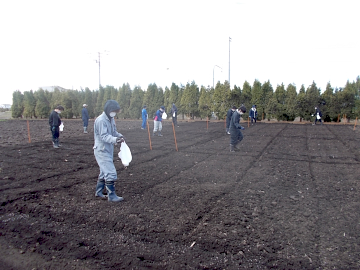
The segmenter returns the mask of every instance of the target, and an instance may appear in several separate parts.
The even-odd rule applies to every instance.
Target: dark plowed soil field
[[[31,143],[28,137],[27,120],[0,121],[0,269],[220,269],[360,269],[360,133],[351,126],[342,125],[280,124],[261,123],[248,127],[243,131],[244,139],[240,145],[241,150],[234,153],[229,152],[230,136],[226,134],[223,122],[190,122],[180,122],[176,130],[177,152],[171,121],[164,121],[162,137],[151,137],[151,151],[148,132],[140,129],[141,121],[117,120],[118,131],[125,135],[133,156],[130,166],[125,169],[117,156],[118,148],[114,154],[114,162],[118,172],[117,194],[125,199],[119,203],[111,203],[94,196],[99,170],[93,154],[93,120],[89,125],[89,134],[82,134],[82,120],[64,120],[65,127],[60,136],[61,149],[53,149],[47,120],[29,120]]]

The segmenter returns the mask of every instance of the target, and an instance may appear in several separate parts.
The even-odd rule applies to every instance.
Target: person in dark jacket
[[[322,122],[321,116],[322,118],[322,113],[318,107],[315,107],[315,114],[311,115],[314,116],[315,116],[315,120],[313,124],[314,125],[316,125],[317,120],[318,121],[322,124],[320,125],[324,124]]]
[[[177,123],[177,116],[178,110],[174,102],[172,105],[172,107],[170,113],[171,113],[172,119],[174,126],[177,126],[178,128]]]
[[[103,193],[104,188],[106,187],[108,201],[115,202],[119,202],[123,200],[123,198],[116,195],[115,190],[115,182],[117,179],[117,172],[113,162],[114,146],[116,144],[120,144],[126,141],[122,134],[117,132],[116,126],[114,118],[119,111],[120,113],[120,105],[114,100],[108,100],[105,104],[103,113],[98,117],[96,119],[94,125],[94,155],[100,169],[100,173],[97,182],[95,195],[96,197],[107,198]]]
[[[157,111],[154,120],[154,125],[153,136],[155,135],[158,130],[158,136],[164,136],[161,134],[162,128],[162,116],[165,110],[165,108],[166,107],[162,106]]]
[[[249,115],[252,125],[254,121],[256,123],[257,116],[257,112],[256,105],[253,105],[249,112]]]
[[[59,148],[59,137],[60,133],[59,131],[59,127],[61,124],[61,118],[60,120],[59,114],[64,111],[64,107],[60,105],[58,105],[51,113],[49,117],[49,120],[50,130],[52,134],[52,140],[54,149],[55,148]]]
[[[148,106],[144,105],[142,111],[142,124],[141,129],[145,129],[146,127],[146,123],[148,118],[147,107]]]
[[[88,126],[89,116],[87,108],[88,105],[87,104],[83,104],[82,115],[82,119],[83,123],[84,133],[88,133],[87,128]]]
[[[226,122],[226,133],[230,135],[229,127],[230,125],[231,118],[233,114],[236,110],[237,109],[236,106],[231,106],[233,107],[229,109],[227,113]]]
[[[234,112],[231,119],[229,128],[231,137],[230,138],[230,152],[234,152],[236,148],[238,151],[239,149],[237,145],[243,138],[243,136],[241,130],[242,130],[246,129],[240,125],[240,117],[244,112],[245,114],[246,110],[245,106],[242,105]]]

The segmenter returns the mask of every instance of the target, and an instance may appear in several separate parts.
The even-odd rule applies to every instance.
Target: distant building
[[[65,91],[68,90],[64,88],[59,86],[42,86],[44,87],[40,87],[38,88],[45,90],[43,91],[54,92],[55,89],[57,89],[61,91]]]
[[[0,104],[0,108],[7,109],[11,109],[11,105],[9,104]]]

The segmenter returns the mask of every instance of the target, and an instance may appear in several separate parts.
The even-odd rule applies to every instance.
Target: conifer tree
[[[23,99],[24,97],[22,93],[18,90],[17,90],[13,92],[13,97],[12,101],[13,101],[11,109],[12,117],[13,118],[17,118],[22,116],[24,108],[23,105]]]
[[[241,88],[234,85],[234,89],[230,92],[230,98],[229,102],[230,106],[235,105],[233,106],[239,107],[242,103],[243,105],[242,97]]]
[[[266,117],[269,120],[273,118],[276,118],[277,120],[281,120],[279,118],[280,112],[282,112],[282,108],[279,106],[281,105],[278,101],[275,95],[275,93],[273,93],[269,98],[269,100],[265,109]]]
[[[307,120],[310,119],[310,118],[307,112],[306,111],[307,105],[305,88],[304,85],[302,85],[297,96],[296,100],[297,116],[300,116],[300,120],[305,119]]]
[[[256,105],[259,112],[259,107],[261,107],[260,101],[262,100],[262,92],[263,92],[261,83],[256,79],[255,80],[251,89],[251,103],[252,105]]]
[[[315,107],[319,106],[321,104],[320,93],[320,89],[318,89],[315,82],[313,80],[313,83],[306,89],[305,96],[306,103],[305,114],[305,119],[308,120],[312,120],[314,119],[312,115],[315,113]]]
[[[100,115],[103,111],[106,100],[104,103],[104,96],[105,92],[103,87],[99,87],[101,88],[99,89],[96,101],[95,111],[95,115],[96,117]]]
[[[172,104],[170,100],[170,89],[167,87],[165,87],[164,96],[164,105],[165,107],[167,112],[171,110]]]
[[[179,95],[180,90],[179,86],[174,83],[173,82],[170,88],[170,93],[169,100],[171,104],[174,103],[178,106],[180,103],[180,99]]]
[[[263,110],[262,112],[260,111],[259,113],[264,113],[264,119],[267,118],[265,108],[267,107],[268,103],[273,96],[274,91],[272,86],[269,80],[263,84],[262,87],[262,96],[260,104],[261,108],[263,108]],[[263,118],[262,114],[261,117],[262,118]]]
[[[186,84],[181,100],[181,105],[185,113],[189,115],[189,118],[193,119],[195,117],[194,116],[198,115],[198,108],[199,90],[198,86],[195,83],[195,81],[192,81],[191,84],[189,83]]]
[[[206,88],[203,86],[201,86],[201,88],[199,98],[199,103],[198,108],[201,119],[209,117],[210,120],[211,114],[211,95],[211,88]]]
[[[226,80],[224,84],[221,84],[219,81],[216,85],[214,90],[213,99],[213,103],[212,110],[217,113],[216,114],[219,119],[225,119],[226,114],[230,106],[229,102],[230,98],[230,90],[229,85],[227,81]]]
[[[143,105],[142,106],[144,94],[144,92],[140,87],[136,86],[132,92],[132,95],[130,101],[129,114],[131,119],[137,119],[141,118],[141,114]]]
[[[36,100],[35,115],[36,113],[37,117],[43,118],[47,118],[49,115],[51,109],[50,106],[50,101],[48,100],[44,90],[42,89],[40,89],[34,93],[34,96]],[[47,90],[46,92],[48,92]]]
[[[36,100],[32,90],[28,91],[24,91],[24,100],[23,98],[24,110],[23,115],[27,118],[37,117],[36,116],[35,112]]]
[[[286,105],[285,107],[286,93],[285,88],[283,84],[283,82],[281,85],[277,85],[276,89],[274,93],[274,96],[278,104],[276,107],[277,108],[276,113],[276,115],[272,114],[276,117],[277,120],[288,120],[286,116]]]
[[[143,105],[147,105],[147,110],[149,117],[149,118],[153,118],[156,112],[159,108],[157,102],[156,97],[158,90],[157,86],[154,82],[154,84],[149,84],[146,91],[144,95],[144,98]]]
[[[251,102],[252,96],[251,92],[252,93],[250,84],[249,84],[246,80],[243,85],[242,96],[242,104],[244,104],[248,111],[251,107],[252,103]]]
[[[129,118],[130,116],[129,109],[130,105],[130,101],[132,93],[132,91],[129,84],[127,83],[128,84],[123,84],[123,86],[119,89],[118,96],[117,100],[120,106],[121,110],[119,117],[125,118]]]
[[[333,120],[332,119],[336,121],[337,120],[337,116],[336,112],[333,111],[333,106],[332,106],[334,98],[334,90],[331,86],[330,82],[328,82],[325,90],[321,95],[321,99],[323,102],[321,109],[323,116],[324,122],[330,122]]]
[[[296,115],[297,110],[296,97],[297,97],[296,86],[292,84],[289,84],[287,87],[286,91],[285,102],[285,112],[287,116],[287,120],[292,121],[296,118],[297,114]]]
[[[61,105],[63,98],[63,92],[62,92],[57,88],[55,88],[53,92],[52,91],[50,106],[50,110],[49,114],[56,106]]]

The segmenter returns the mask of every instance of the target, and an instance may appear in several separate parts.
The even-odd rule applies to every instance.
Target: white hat
[[[83,107],[89,106],[87,104],[83,104]]]

